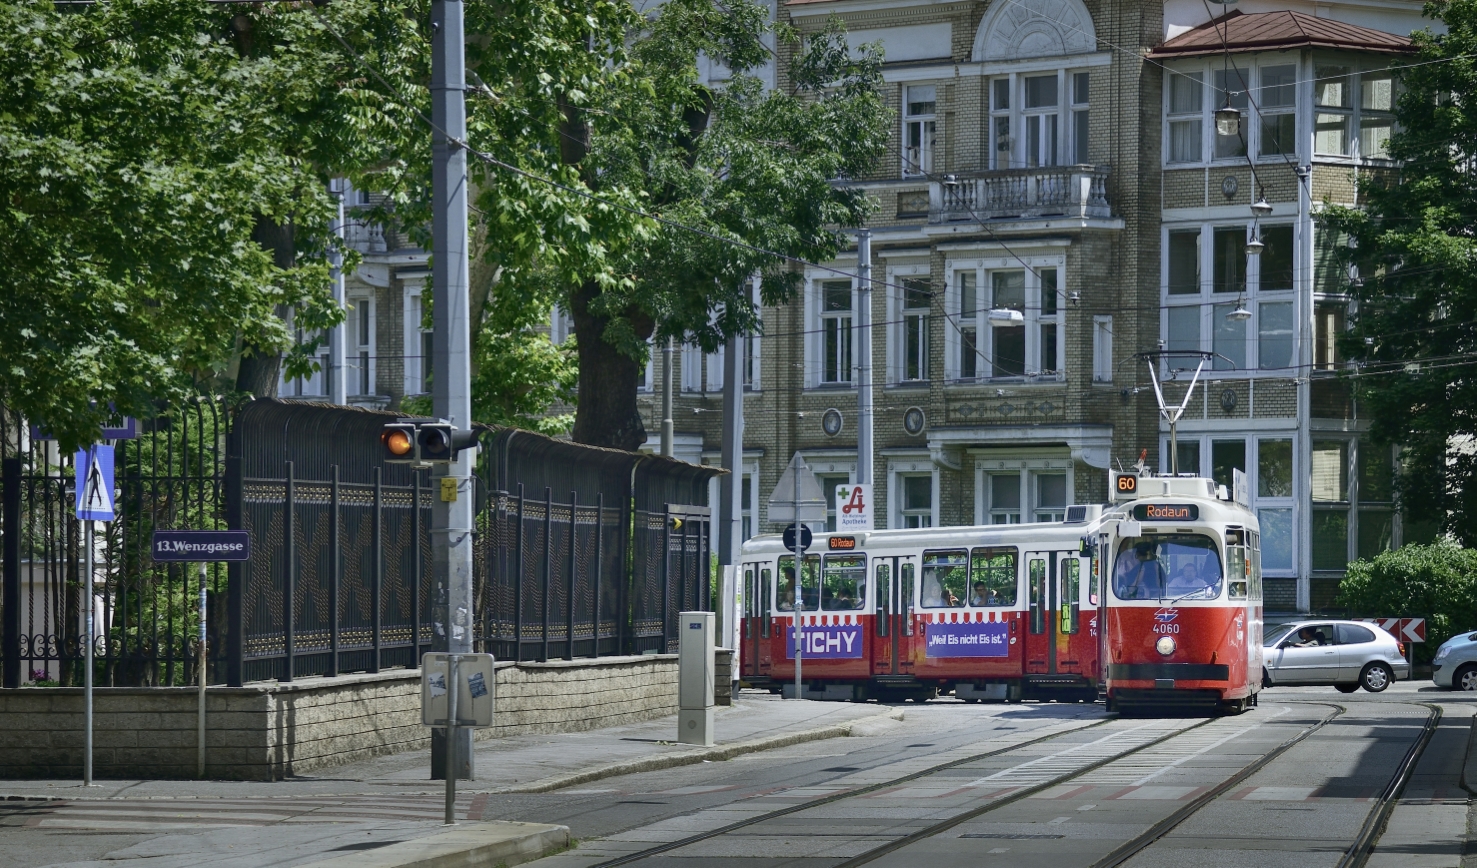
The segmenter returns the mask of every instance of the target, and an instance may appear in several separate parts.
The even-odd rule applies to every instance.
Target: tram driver
[[[1155,544],[1151,542],[1140,542],[1134,545],[1135,561],[1124,561],[1116,581],[1118,597],[1126,599],[1145,599],[1163,596],[1167,585],[1167,577],[1163,566],[1156,556]]]

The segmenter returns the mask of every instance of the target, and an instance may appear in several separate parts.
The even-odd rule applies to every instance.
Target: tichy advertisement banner
[[[863,628],[859,625],[807,625],[803,630],[804,659],[859,659],[863,657]],[[788,627],[786,639],[786,659],[794,659],[795,631],[793,627]]]

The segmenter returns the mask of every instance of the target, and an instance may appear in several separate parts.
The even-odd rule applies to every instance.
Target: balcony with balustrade
[[[1002,221],[1036,221],[1055,218],[1077,221],[1111,220],[1114,215],[1105,189],[1109,170],[1106,166],[1072,165],[1019,169],[972,171],[934,177],[930,182],[929,223],[934,225]]]

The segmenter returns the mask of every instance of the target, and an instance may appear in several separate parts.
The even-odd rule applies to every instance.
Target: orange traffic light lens
[[[396,456],[404,456],[410,454],[413,448],[413,442],[408,432],[397,429],[383,432],[381,436],[382,442],[389,453]]]

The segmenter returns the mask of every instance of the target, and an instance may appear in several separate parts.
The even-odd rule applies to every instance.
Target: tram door
[[[744,619],[741,640],[742,675],[757,675],[768,670],[771,663],[769,639],[771,633],[772,573],[768,565],[759,563],[744,563],[742,569]]]
[[[872,664],[874,675],[902,675],[912,667],[911,653],[915,628],[913,621],[916,569],[915,559],[908,557],[877,557],[872,560],[875,608]]]
[[[1025,660],[1025,674],[1052,674],[1078,671],[1076,655],[1072,652],[1071,637],[1079,633],[1081,625],[1081,589],[1084,568],[1076,552],[1025,552],[1028,603]]]
[[[1055,595],[1054,618],[1056,629],[1055,645],[1056,649],[1054,672],[1066,672],[1082,674],[1094,679],[1097,673],[1091,671],[1095,660],[1095,638],[1085,625],[1094,618],[1095,601],[1087,598],[1092,566],[1091,558],[1075,552],[1054,552],[1055,568],[1053,582]]]

